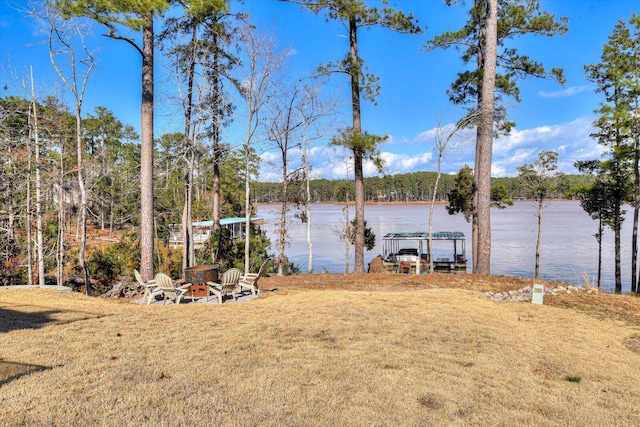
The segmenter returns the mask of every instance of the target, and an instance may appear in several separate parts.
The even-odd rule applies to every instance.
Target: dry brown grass
[[[640,425],[640,377],[636,374],[640,357],[632,348],[639,343],[640,328],[632,315],[639,299],[626,297],[627,306],[602,294],[594,296],[622,309],[607,311],[589,309],[590,299],[558,298],[541,307],[526,303],[499,303],[486,299],[479,291],[518,288],[526,284],[517,279],[470,276],[421,278],[378,275],[363,276],[317,275],[263,281],[264,296],[251,303],[214,305],[198,304],[147,306],[88,298],[82,295],[38,290],[0,290],[0,421],[7,426],[94,425],[221,425],[299,426],[390,425],[560,425],[565,426]]]

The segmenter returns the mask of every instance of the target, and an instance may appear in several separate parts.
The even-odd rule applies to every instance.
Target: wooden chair
[[[220,283],[214,282],[207,282],[208,289],[207,296],[207,301],[208,303],[210,294],[217,296],[219,303],[222,304],[224,295],[232,295],[235,302],[237,298],[236,292],[241,273],[239,269],[235,268],[231,268],[222,275],[222,279]]]
[[[166,304],[166,299],[174,299],[178,305],[190,288],[190,284],[188,284],[178,287],[170,276],[162,273],[157,273],[155,279],[157,288],[150,293],[155,297],[156,293],[163,295],[163,305]],[[151,299],[148,302],[150,305]]]
[[[134,275],[137,281],[145,290],[142,300],[142,303],[144,303],[146,297],[148,304],[154,296],[160,293],[153,293],[157,286],[154,278],[148,281],[144,281],[141,276],[139,272],[134,268]]]
[[[263,262],[258,271],[258,273],[250,273],[245,275],[241,277],[238,283],[240,290],[243,291],[246,289],[250,290],[254,296],[255,296],[258,291],[258,282],[261,277],[263,277],[266,271],[268,260]]]

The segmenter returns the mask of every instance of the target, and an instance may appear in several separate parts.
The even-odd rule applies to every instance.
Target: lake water
[[[577,201],[553,201],[547,203],[543,215],[540,274],[543,278],[578,284],[585,284],[585,273],[594,285],[597,275],[598,245],[594,235],[597,231],[597,223],[584,212]],[[492,235],[491,274],[498,275],[533,277],[535,265],[535,249],[537,233],[536,203],[521,201],[504,210],[492,209],[491,215]],[[345,217],[342,204],[313,204],[311,213],[314,272],[344,273],[345,269],[345,247],[335,230],[344,226]],[[391,231],[428,231],[429,204],[377,204],[365,206],[365,217],[367,224],[376,235],[376,247],[371,251],[365,251],[365,267],[370,260],[383,252],[382,236]],[[294,217],[292,209],[288,222],[289,244],[285,255],[304,272],[308,270],[308,253],[306,240],[307,226]],[[462,231],[466,237],[466,254],[469,261],[467,270],[471,273],[471,224],[466,222],[462,215],[448,215],[444,205],[435,205],[433,217],[433,231]],[[614,291],[614,249],[613,232],[606,228],[603,239],[603,259],[602,280],[603,290]],[[623,292],[630,291],[630,273],[632,214],[631,208],[627,207],[627,218],[623,224],[622,237],[622,268]],[[257,215],[267,221],[263,228],[272,242],[272,253],[276,253],[277,231],[280,206],[275,204],[258,205]],[[353,247],[351,247],[349,272],[353,267]],[[354,218],[354,209],[350,207],[350,219]],[[438,251],[442,249],[436,247],[434,254],[438,257]]]

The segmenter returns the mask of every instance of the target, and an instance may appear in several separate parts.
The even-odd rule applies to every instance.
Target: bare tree
[[[342,209],[344,222],[332,228],[332,231],[344,242],[345,269],[345,273],[349,273],[350,259],[350,250],[352,243],[351,237],[353,236],[354,231],[350,217],[350,209],[349,205],[350,197],[349,188],[346,186],[341,189],[338,199],[343,198],[344,205]],[[344,163],[347,180],[351,174],[353,169],[353,165],[349,157],[341,154],[337,153],[338,158]]]
[[[311,168],[309,157],[309,146],[310,140],[308,137],[308,128],[309,124],[303,110],[300,113],[303,119],[302,150],[302,166],[303,170],[305,187],[304,202],[304,220],[307,226],[306,234],[308,253],[308,260],[307,273],[313,273],[313,245],[311,235],[312,224],[311,215],[311,194],[310,190]]]
[[[49,25],[48,36],[50,60],[60,79],[72,95],[74,100],[77,177],[80,196],[80,208],[79,215],[80,219],[81,239],[78,260],[83,272],[83,279],[87,295],[91,295],[91,286],[89,278],[89,270],[85,255],[87,236],[87,193],[84,175],[84,159],[85,147],[82,135],[82,108],[87,84],[91,73],[95,66],[95,60],[92,53],[86,44],[84,35],[88,33],[86,25],[82,25],[79,18],[65,19],[58,10],[52,7],[45,7],[39,12],[34,12]]]
[[[280,171],[282,184],[277,266],[278,275],[282,275],[284,264],[286,260],[285,248],[288,244],[287,223],[291,204],[300,205],[301,201],[304,206],[304,212],[295,215],[307,224],[307,242],[309,249],[309,268],[311,273],[313,268],[310,217],[310,193],[309,188],[310,166],[308,160],[308,146],[311,141],[321,137],[321,130],[319,121],[332,113],[330,100],[325,102],[320,99],[319,89],[321,84],[315,85],[305,84],[302,80],[298,80],[288,86],[284,83],[278,95],[273,97],[270,105],[268,138],[275,146],[279,154],[279,162],[276,166]],[[300,183],[304,183],[306,195],[301,195],[298,187]],[[296,155],[302,150],[301,159]]]
[[[271,85],[276,78],[284,58],[284,54],[277,53],[275,44],[272,38],[258,33],[250,25],[245,25],[239,32],[240,41],[246,56],[244,66],[240,68],[243,75],[239,83],[239,89],[246,105],[246,129],[245,138],[242,146],[245,159],[245,168],[244,172],[245,184],[245,275],[250,273],[250,228],[251,216],[250,183],[253,172],[252,167],[252,158],[255,151],[253,146],[257,141],[257,134],[260,126],[263,122],[260,113],[267,103],[271,94]]]
[[[30,147],[32,138],[34,145],[35,178],[36,200],[36,243],[38,275],[38,281],[40,285],[45,285],[43,236],[42,223],[42,211],[41,188],[40,170],[41,166],[40,161],[40,147],[37,98],[35,92],[33,70],[30,70],[31,90],[31,100],[30,123],[29,129],[30,135],[28,143]],[[33,284],[32,272],[31,249],[31,231],[29,225],[27,237],[29,241],[29,283]],[[27,199],[27,221],[31,223],[30,214],[30,186],[28,186]],[[29,148],[29,169],[31,173],[31,148]]]
[[[304,101],[298,106],[298,115],[302,121],[302,168],[305,187],[304,208],[303,220],[307,225],[308,269],[308,273],[313,273],[313,246],[311,236],[312,223],[311,216],[311,194],[310,190],[311,170],[309,159],[310,144],[315,140],[321,139],[333,129],[337,127],[330,123],[323,123],[323,120],[333,116],[336,112],[337,99],[321,98],[319,91],[324,82],[320,81],[317,85],[305,84],[303,88],[305,94]]]
[[[0,205],[2,206],[3,214],[0,219],[0,253],[4,259],[5,268],[18,251],[21,245],[17,238],[16,228],[19,223],[23,222],[28,230],[27,236],[30,236],[30,192],[24,189],[30,186],[31,176],[31,155],[30,132],[25,132],[29,127],[31,104],[27,99],[22,98],[0,99],[0,132],[2,136],[0,143],[4,161],[0,167]],[[13,263],[13,267],[9,269],[3,268],[4,277],[0,280],[5,284],[11,284],[11,276],[15,278],[19,266]],[[31,258],[28,258],[28,284],[32,284]],[[25,201],[27,206],[24,210],[24,222],[19,220]],[[26,245],[30,245],[31,241],[30,237],[26,241]],[[31,256],[29,250],[27,256]]]
[[[270,124],[268,131],[268,140],[274,144],[279,154],[279,165],[275,165],[280,171],[282,183],[280,215],[278,237],[278,255],[276,261],[277,275],[282,276],[284,272],[285,254],[285,249],[288,244],[287,221],[289,206],[289,183],[300,177],[301,167],[290,167],[291,158],[290,151],[300,147],[297,136],[303,123],[295,113],[296,106],[301,100],[302,94],[299,85],[296,81],[290,86],[284,86],[277,95],[273,97],[268,109]]]
[[[434,143],[434,148],[437,152],[437,174],[432,193],[430,207],[428,229],[429,234],[428,241],[429,265],[430,272],[434,273],[433,254],[433,243],[432,238],[433,228],[432,230],[433,215],[438,187],[441,176],[441,164],[446,151],[452,141],[456,138],[465,138],[458,133],[464,130],[476,119],[468,114],[454,125],[443,128],[438,128],[436,132]]]
[[[344,216],[344,222],[340,228],[339,226],[336,230],[341,240],[343,240],[344,245],[345,265],[345,273],[349,273],[350,259],[350,252],[351,242],[350,237],[353,233],[353,228],[351,224],[350,218],[349,205],[349,191],[345,189],[344,200],[344,205],[342,209]]]

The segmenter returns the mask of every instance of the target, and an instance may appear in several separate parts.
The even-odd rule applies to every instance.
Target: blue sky
[[[517,124],[510,136],[494,141],[493,176],[515,176],[517,166],[532,162],[541,150],[558,150],[560,170],[575,174],[572,164],[575,160],[597,158],[600,152],[596,142],[589,137],[595,110],[601,100],[585,77],[584,65],[599,62],[602,49],[619,18],[627,22],[640,6],[639,0],[541,0],[542,10],[569,18],[569,32],[563,37],[526,36],[510,44],[550,68],[559,67],[564,69],[567,82],[563,87],[552,81],[530,79],[519,82],[522,102],[508,101],[509,115]],[[390,136],[380,149],[388,174],[436,170],[434,138],[437,129],[457,120],[464,112],[448,102],[446,91],[463,67],[456,50],[421,52],[427,40],[444,31],[459,29],[466,20],[466,8],[460,5],[446,7],[443,0],[390,0],[391,5],[400,10],[413,12],[426,32],[415,36],[402,35],[380,28],[364,30],[359,34],[360,54],[371,72],[379,76],[381,89],[376,106],[363,102],[363,129],[370,133]],[[292,4],[269,0],[247,0],[237,9],[249,12],[251,21],[261,30],[273,32],[281,48],[291,50],[289,74],[296,75],[313,72],[318,65],[341,59],[347,53],[348,45],[344,30],[338,23],[326,23],[323,15],[315,15]],[[19,82],[33,65],[37,91],[47,95],[64,93],[57,83],[50,64],[44,35],[39,33],[39,24],[16,11],[24,2],[0,0],[0,67],[2,71],[2,96],[20,93]],[[121,121],[140,127],[140,59],[129,45],[99,36],[103,28],[95,27],[89,42],[98,50],[98,68],[93,74],[87,91],[84,112],[91,112],[98,105],[108,107]],[[163,72],[163,59],[158,57],[156,136],[180,129],[179,120],[169,107],[171,82]],[[316,177],[347,178],[344,162],[338,161],[333,148],[318,142],[313,150],[312,161]],[[443,173],[454,173],[466,164],[473,165],[474,141],[472,136],[459,140],[447,150],[442,166]],[[348,82],[345,77],[339,76],[330,81],[330,88],[344,100],[348,99]],[[266,148],[262,153],[264,164],[260,180],[277,180],[267,162],[275,156]],[[228,133],[229,140],[241,141],[238,130],[244,124],[241,109]],[[350,123],[350,106],[345,102],[340,115],[345,125]],[[377,174],[372,165],[365,165],[366,176]]]

